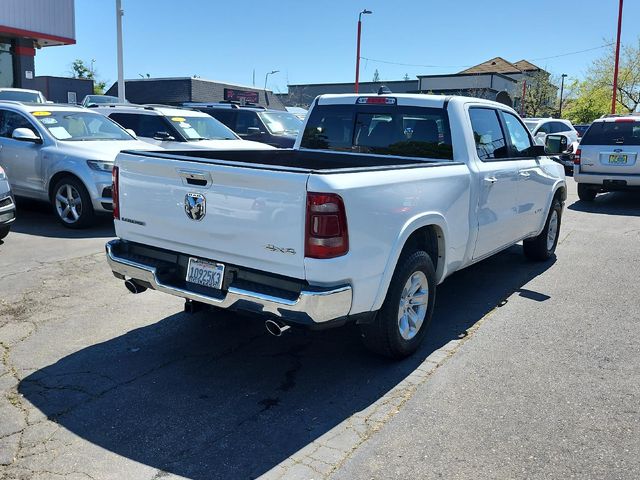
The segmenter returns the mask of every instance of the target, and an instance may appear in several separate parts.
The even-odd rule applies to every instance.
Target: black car
[[[303,123],[295,114],[280,110],[269,109],[253,104],[243,105],[227,102],[209,104],[201,103],[187,103],[183,106],[198,110],[210,115],[224,124],[244,139],[268,144],[280,148],[292,148],[297,136],[302,127]]]

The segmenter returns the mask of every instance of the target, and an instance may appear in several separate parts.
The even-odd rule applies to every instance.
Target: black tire
[[[384,302],[374,321],[360,326],[360,331],[363,343],[370,350],[381,355],[396,359],[402,359],[414,353],[418,348],[422,341],[433,314],[436,290],[436,280],[434,267],[431,259],[425,251],[417,251],[401,257],[395,270]],[[399,311],[401,298],[406,284],[413,275],[418,272],[422,272],[426,278],[428,289],[426,311],[423,322],[413,337],[409,339],[404,339],[400,332],[399,321]]]
[[[562,204],[556,199],[554,199],[545,223],[545,227],[539,235],[533,238],[524,240],[523,247],[525,256],[532,260],[541,261],[547,260],[554,254],[558,241],[560,232],[562,213]],[[550,225],[552,222],[552,217],[557,214],[556,221],[555,234],[553,240],[550,245],[549,240]]]
[[[10,231],[10,226],[3,226],[5,227],[0,227],[0,240],[4,239],[9,233]]]
[[[80,229],[89,227],[95,223],[95,214],[90,196],[84,184],[78,179],[72,176],[66,176],[59,180],[54,186],[52,192],[51,201],[54,213],[62,225],[68,228],[75,229]],[[73,197],[74,202],[81,201],[74,204],[78,217],[76,220],[70,211],[64,218],[59,210],[59,206],[56,197],[57,193],[65,186],[71,187],[78,195],[78,197]]]
[[[583,184],[579,183],[577,188],[578,192],[578,196],[581,201],[591,202],[596,198],[597,192],[595,188],[591,187],[587,184]]]

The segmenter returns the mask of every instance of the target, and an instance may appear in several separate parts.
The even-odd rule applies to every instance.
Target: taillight
[[[341,256],[348,252],[348,232],[345,209],[343,201],[339,195],[330,193],[314,193],[308,192],[307,199],[305,245],[305,257],[325,259]]]
[[[578,148],[575,153],[574,156],[574,165],[580,165],[581,161],[581,149]]]
[[[112,170],[112,191],[113,213],[113,218],[120,220],[119,205],[119,167],[114,166]]]

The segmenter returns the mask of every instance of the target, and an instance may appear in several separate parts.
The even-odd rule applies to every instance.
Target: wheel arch
[[[52,201],[53,194],[53,190],[55,186],[58,181],[65,177],[72,177],[78,181],[88,190],[86,183],[77,175],[69,171],[64,170],[55,173],[50,179],[47,187],[48,199]]]
[[[399,261],[403,256],[417,249],[422,249],[428,253],[433,263],[436,274],[436,280],[439,284],[446,275],[446,249],[448,233],[447,223],[443,216],[435,213],[431,213],[412,219],[407,222],[398,236],[391,250],[373,305],[371,310],[378,310],[384,301],[394,272]]]

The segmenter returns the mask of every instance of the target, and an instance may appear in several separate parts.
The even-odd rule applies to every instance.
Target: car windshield
[[[230,129],[214,118],[209,116],[189,116],[185,115],[181,116],[166,117],[171,121],[171,123],[188,141],[211,140],[235,140],[238,138]]]
[[[537,121],[533,122],[524,120],[526,121],[524,122],[526,126],[530,132],[533,132],[538,123]]]
[[[270,133],[277,135],[297,135],[302,128],[303,122],[297,117],[294,114],[286,112],[261,112],[258,114],[265,124]]]
[[[42,103],[42,98],[38,92],[34,92],[16,91],[6,90],[4,91],[0,91],[0,100],[7,100],[23,102],[36,103]]]
[[[621,145],[640,146],[640,121],[629,120],[625,119],[621,119],[611,122],[596,122],[592,124],[582,138],[581,145]]]
[[[104,104],[119,103],[119,98],[111,96],[105,96],[99,95],[97,96],[88,96],[85,102],[86,105]]]
[[[65,111],[35,111],[30,113],[57,139],[64,141],[98,141],[121,140],[133,140],[133,137],[112,121],[100,114],[87,112]]]

